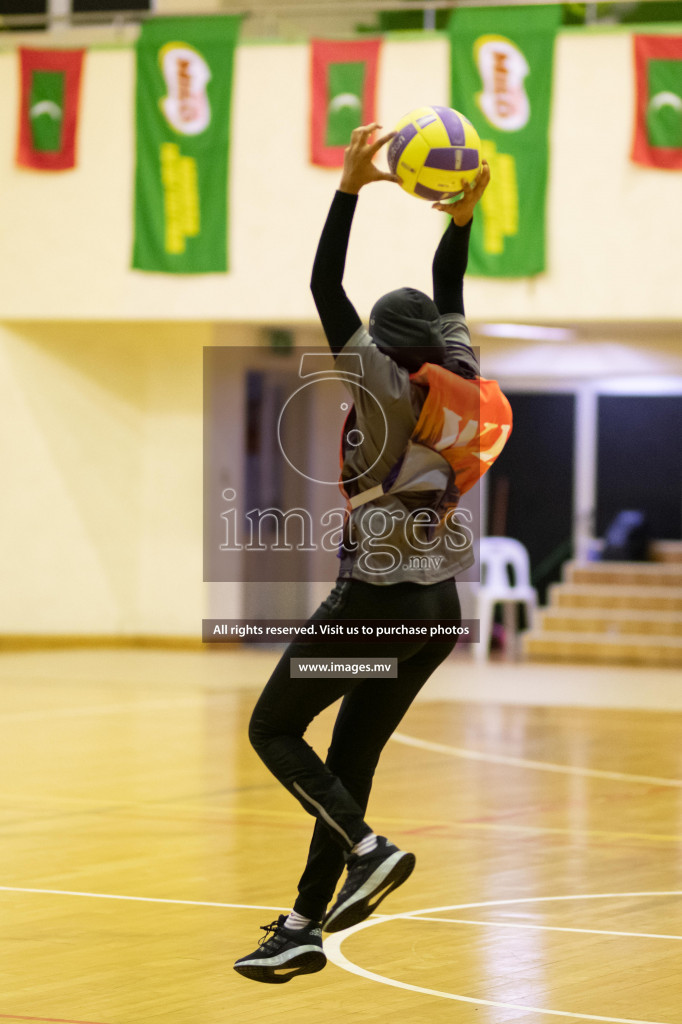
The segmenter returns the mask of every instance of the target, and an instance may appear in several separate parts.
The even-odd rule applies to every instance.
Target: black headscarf
[[[442,365],[447,350],[440,330],[438,309],[433,300],[421,291],[407,287],[394,290],[381,297],[374,305],[370,314],[369,333],[379,349],[410,372],[416,372],[425,361]]]
[[[378,348],[411,373],[415,372],[426,362],[442,365],[452,372],[466,379],[475,379],[481,374],[478,360],[471,346],[463,342],[452,342],[446,345],[441,332],[439,311],[434,301],[424,293],[413,288],[405,287],[387,293],[376,302],[370,313],[369,330],[372,338]]]

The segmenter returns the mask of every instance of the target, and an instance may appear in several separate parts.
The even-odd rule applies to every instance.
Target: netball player
[[[342,481],[350,505],[336,586],[309,622],[380,621],[460,622],[455,576],[473,561],[471,546],[443,536],[446,511],[455,505],[465,478],[478,479],[485,465],[478,450],[469,449],[469,463],[452,466],[431,444],[442,403],[476,402],[475,417],[481,421],[479,371],[465,319],[462,293],[472,215],[491,177],[487,163],[456,204],[434,206],[452,217],[433,259],[434,299],[411,288],[398,289],[376,302],[366,329],[342,286],[346,253],[359,192],[369,183],[400,181],[374,165],[374,156],[393,134],[374,139],[376,123],[356,129],[347,148],[339,187],[333,198],[314,261],[310,288],[338,371],[359,355],[362,359],[362,386],[348,383],[355,404],[344,430]],[[292,643],[281,658],[254,709],[249,730],[251,743],[267,767],[316,820],[308,858],[292,911],[266,927],[258,950],[236,961],[235,969],[249,979],[278,984],[325,967],[322,931],[339,931],[363,920],[413,871],[415,857],[374,832],[365,817],[373,776],[382,750],[421,688],[454,647],[455,640],[433,640],[421,635],[399,641]],[[291,658],[348,657],[392,657],[398,660],[398,677],[291,678]],[[340,697],[341,704],[325,762],[302,738],[311,720]],[[412,557],[423,541],[415,508],[433,513],[422,533],[428,537],[441,530],[443,561]],[[494,382],[487,382],[496,418],[511,426],[508,404]],[[344,867],[347,877],[335,902],[329,907]],[[376,239],[377,258],[381,259],[381,238]]]

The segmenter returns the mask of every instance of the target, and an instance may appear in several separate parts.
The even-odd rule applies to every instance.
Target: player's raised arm
[[[469,240],[474,210],[490,181],[490,169],[487,161],[482,160],[480,172],[474,182],[469,184],[463,183],[462,199],[451,203],[434,203],[432,208],[448,214],[452,219],[442,238],[434,256],[432,271],[434,300],[441,315],[456,313],[464,315],[463,282],[468,260]]]
[[[341,182],[332,202],[319,242],[312,270],[311,289],[320,319],[332,352],[338,353],[361,325],[361,320],[342,285],[349,237],[360,188],[373,181],[384,180],[400,182],[397,176],[380,171],[373,163],[374,157],[380,148],[392,137],[392,133],[371,141],[378,124],[372,124],[354,130],[345,153]]]

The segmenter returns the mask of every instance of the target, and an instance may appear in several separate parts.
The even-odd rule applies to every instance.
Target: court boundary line
[[[441,906],[424,910],[409,911],[391,915],[382,915],[392,920],[411,916],[412,914],[437,913],[444,911],[470,909],[532,903],[569,901],[658,896],[682,896],[682,890],[656,890],[654,891],[633,891],[609,893],[565,894],[564,895],[544,896],[519,897]]]
[[[380,924],[412,919],[438,922],[444,919],[423,916],[454,910],[533,903],[660,896],[682,896],[682,890],[665,890],[610,893],[577,894],[539,897],[524,897],[424,908],[392,915],[375,915],[357,925],[342,932],[328,934],[324,942],[324,949],[328,960],[341,969],[371,981],[405,990],[475,1005],[481,1005],[580,1020],[605,1022],[605,1024],[672,1024],[671,1021],[650,1021],[639,1018],[624,1018],[549,1009],[466,996],[410,984],[369,971],[350,961],[341,950],[341,944],[354,933]],[[11,892],[66,896],[171,905],[286,912],[286,908],[268,906],[136,896],[11,886],[0,886],[0,892]],[[68,1021],[45,1018],[12,1017],[0,1013],[0,1019],[12,1019],[42,1021],[52,1024],[96,1024],[96,1022]],[[654,938],[671,938],[645,933],[627,933],[629,937]],[[590,929],[580,930],[592,934]],[[481,922],[493,925],[497,922]],[[594,934],[603,934],[595,929]]]
[[[394,920],[409,919],[418,915],[435,914],[447,911],[509,906],[520,904],[627,898],[682,896],[682,890],[649,890],[608,893],[590,893],[519,897],[486,901],[452,904],[388,915],[376,914],[370,918],[372,925]],[[123,901],[231,909],[263,910],[284,913],[290,908],[268,905],[240,904],[211,901],[187,900],[170,898],[87,892],[78,890],[68,890],[0,885],[0,892],[10,892],[66,896]],[[622,933],[638,937],[648,938],[651,933]],[[424,916],[424,920],[444,920]]]
[[[0,886],[0,892],[12,892],[34,894],[68,896],[110,900],[186,906],[208,907],[228,909],[246,909],[272,911],[286,914],[290,908],[244,904],[238,904],[208,901],[185,900],[156,897],[148,897],[117,894],[94,893],[79,891],[51,889],[32,887]]]
[[[571,775],[676,788],[682,789],[682,780],[632,774],[568,765],[561,765],[550,762],[538,761],[498,754],[486,753],[420,739],[400,732],[394,732],[390,740],[420,749],[464,759],[505,765],[513,767]]]
[[[390,737],[393,741],[420,749],[468,760],[506,765],[512,767],[592,778],[597,778],[682,789],[682,780],[626,773],[539,761],[471,750],[425,740],[397,731]],[[154,712],[204,706],[207,702],[206,697],[188,697],[149,699],[136,702],[112,704],[102,706],[86,705],[78,707],[0,713],[0,721],[36,721],[48,718],[80,718],[101,715],[112,715],[129,713],[133,711]],[[218,693],[207,695],[210,703],[226,702],[230,696]]]
[[[673,1024],[673,1021],[652,1021],[639,1018],[625,1018],[560,1010],[556,1010],[466,996],[402,982],[367,970],[349,960],[341,950],[342,943],[353,934],[382,923],[390,923],[396,920],[408,920],[415,916],[434,913],[471,907],[496,906],[532,902],[544,902],[570,900],[619,898],[638,896],[682,896],[682,890],[670,891],[627,893],[607,893],[567,896],[518,898],[424,909],[393,915],[385,915],[372,918],[342,932],[330,934],[325,940],[325,950],[328,960],[340,968],[365,979],[400,989],[474,1005],[516,1010],[576,1020],[599,1021],[608,1024]],[[438,921],[437,917],[424,919]]]
[[[415,914],[409,914],[400,919],[426,922],[447,923],[488,927],[512,928],[578,934],[601,935],[621,937],[656,939],[682,941],[682,934],[676,935],[652,933],[630,932],[601,929],[577,928],[547,925],[539,925],[522,922],[496,921],[491,921],[471,919],[459,919],[419,916]]]

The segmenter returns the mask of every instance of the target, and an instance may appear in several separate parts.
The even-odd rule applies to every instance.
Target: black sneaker
[[[285,928],[286,915],[281,915],[278,920],[266,926],[260,926],[266,933],[255,952],[236,961],[233,967],[237,972],[254,981],[277,984],[288,982],[291,978],[301,974],[315,973],[323,969],[326,964],[326,957],[323,950],[321,929],[319,924],[314,922],[302,929],[292,930]]]
[[[334,905],[323,921],[322,928],[328,932],[340,931],[364,920],[372,913],[386,896],[404,882],[412,872],[416,861],[414,854],[402,851],[383,837],[378,837],[377,848],[365,855],[351,855],[347,862],[348,876]]]

